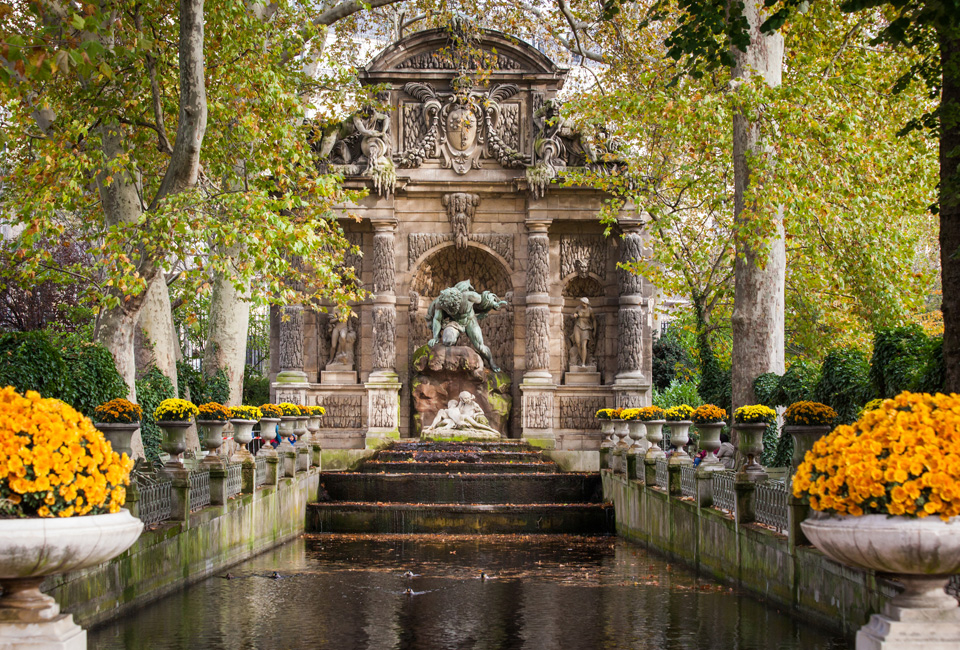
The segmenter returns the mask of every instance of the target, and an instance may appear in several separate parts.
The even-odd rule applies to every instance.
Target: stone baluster
[[[527,222],[527,275],[525,319],[526,323],[525,350],[526,368],[521,386],[522,396],[522,434],[524,439],[536,446],[550,448],[555,447],[554,416],[554,395],[556,388],[550,369],[550,322],[551,318],[549,288],[550,263],[548,221]]]
[[[617,366],[618,370],[614,383],[618,407],[637,407],[646,404],[649,381],[644,375],[643,369],[644,353],[643,347],[645,322],[643,287],[643,278],[621,268],[618,272],[619,300],[617,342],[618,347]],[[630,225],[625,227],[623,237],[620,242],[620,262],[624,264],[634,263],[643,257],[643,237],[639,226]]]
[[[396,289],[395,244],[397,224],[395,220],[380,220],[372,222],[375,229],[373,252],[373,306],[372,310],[373,348],[372,371],[365,386],[367,390],[367,447],[379,447],[390,439],[399,438],[399,378],[396,371]]]

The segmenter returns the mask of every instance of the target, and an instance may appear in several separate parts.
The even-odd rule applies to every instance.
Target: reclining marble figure
[[[474,395],[467,391],[459,393],[459,400],[450,400],[446,409],[441,409],[437,414],[432,424],[423,431],[424,434],[435,433],[444,429],[463,431],[468,430],[491,433],[499,436],[500,432],[489,426],[488,421],[481,408],[477,403]]]

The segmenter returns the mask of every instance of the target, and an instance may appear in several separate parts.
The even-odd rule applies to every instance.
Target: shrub
[[[177,368],[179,397],[197,403],[216,402],[222,404],[229,401],[229,383],[225,373],[219,369],[214,375],[208,376],[185,361],[177,361]]]
[[[770,424],[776,422],[776,412],[772,409],[763,405],[749,405],[740,407],[734,412],[735,423],[757,423],[762,422]]]
[[[244,405],[230,408],[231,417],[235,419],[250,420],[259,420],[264,416],[260,408],[256,406]]]
[[[683,382],[678,380],[674,380],[662,391],[654,390],[652,400],[654,404],[665,409],[681,405],[689,405],[695,408],[699,406],[703,403],[698,392],[697,384],[690,382]]]
[[[928,353],[928,338],[918,323],[909,326],[878,329],[874,332],[874,347],[871,361],[870,376],[878,396],[882,398],[888,398],[917,385],[923,372]]]
[[[284,417],[291,417],[289,416],[297,417],[301,415],[300,406],[298,405],[287,402],[282,402],[277,405],[280,409]]]
[[[88,416],[92,416],[97,406],[113,399],[126,397],[129,392],[127,385],[117,370],[112,356],[108,350],[101,345],[87,342],[78,342],[73,345],[62,349],[62,354],[67,370],[67,377],[61,399]]]
[[[727,412],[723,409],[711,404],[704,404],[694,410],[690,418],[697,424],[709,424],[724,421],[727,416]]]
[[[175,398],[171,398],[162,401],[153,413],[155,419],[159,422],[166,422],[189,421],[194,419],[199,413],[199,409],[191,402],[186,400]]]
[[[270,386],[269,378],[262,375],[252,366],[246,366],[244,374],[242,394],[242,403],[246,404],[259,406],[268,403],[270,398],[269,396]]]
[[[694,364],[689,353],[678,336],[676,327],[668,327],[666,331],[652,343],[652,376],[654,388],[662,391],[678,378],[678,368],[683,376],[689,376],[692,371]]]
[[[162,433],[157,425],[154,416],[155,409],[165,400],[176,396],[172,382],[157,367],[152,366],[136,381],[137,397],[139,403],[144,412],[144,417],[141,423],[141,434],[146,458],[152,463],[158,463],[160,460]]]
[[[64,381],[67,377],[67,368],[59,352],[51,343],[46,333],[42,331],[0,334],[0,386],[12,386],[22,393],[32,389],[45,397],[60,398],[64,391]]]
[[[781,404],[780,391],[780,384],[781,376],[771,372],[759,375],[754,381],[753,388],[757,403],[774,409]]]
[[[689,420],[694,410],[693,408],[686,404],[682,404],[666,409],[664,415],[667,421],[684,421]]]
[[[806,360],[795,360],[780,378],[778,386],[778,405],[788,405],[799,401],[812,400],[814,396],[814,392],[819,376],[817,367]]]
[[[916,392],[932,393],[943,392],[945,388],[945,369],[943,357],[943,341],[942,336],[930,338],[925,347],[923,364],[912,388]]]
[[[787,425],[814,426],[830,426],[837,417],[835,410],[823,404],[809,401],[800,401],[792,404],[787,408],[784,414],[784,420]]]
[[[283,413],[278,405],[269,403],[266,403],[259,406],[262,413],[262,418],[277,419],[282,417]],[[601,419],[599,414],[598,411],[597,417]],[[612,419],[608,417],[607,419]]]
[[[821,368],[820,377],[815,390],[815,400],[833,408],[838,414],[838,423],[845,424],[855,421],[861,406],[876,396],[870,377],[870,368],[865,354],[856,348],[849,347],[832,350],[825,358]]]
[[[665,416],[665,413],[663,409],[655,405],[637,409],[637,419],[644,421],[654,421],[663,420]]]

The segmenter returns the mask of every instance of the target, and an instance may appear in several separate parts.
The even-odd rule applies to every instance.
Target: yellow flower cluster
[[[296,417],[301,415],[300,406],[292,403],[284,402],[277,405],[282,412],[282,416],[287,417],[292,416]]]
[[[621,410],[620,419],[628,421],[639,420],[639,408],[626,408]]]
[[[706,424],[725,421],[727,414],[726,410],[715,405],[711,404],[703,404],[692,412],[691,419],[697,424]]]
[[[303,405],[297,405],[301,416],[312,416],[312,407]]]
[[[858,413],[858,417],[862,416],[865,412],[879,408],[883,402],[883,398],[878,398],[871,400],[864,405]]]
[[[247,420],[259,420],[264,417],[260,408],[255,406],[243,405],[230,408],[231,418]]]
[[[198,408],[192,403],[186,400],[175,398],[170,398],[162,401],[159,406],[155,409],[154,416],[157,421],[187,421],[192,419],[199,414]]]
[[[837,417],[836,411],[832,408],[821,403],[809,401],[800,401],[792,404],[787,408],[784,414],[784,420],[787,425],[798,426],[818,426],[831,425]]]
[[[259,408],[262,414],[261,418],[267,418],[274,419],[281,418],[283,414],[279,406],[271,403],[261,405]]]
[[[738,423],[765,423],[770,424],[776,421],[776,412],[772,409],[763,405],[748,405],[736,409],[735,414],[735,421]]]
[[[140,406],[122,398],[117,398],[95,407],[95,412],[96,421],[104,423],[139,423],[144,415]]]
[[[665,415],[664,410],[657,406],[646,406],[638,409],[638,419],[645,421],[650,421],[663,420]]]
[[[308,408],[312,409],[311,410],[311,415],[316,416],[321,416],[325,415],[325,408],[321,406],[313,406]]]
[[[621,415],[622,409],[615,409],[606,408],[600,409],[596,412],[596,418],[603,420],[607,420],[620,419]]]
[[[58,517],[119,512],[125,501],[126,491],[133,462],[126,454],[118,455],[89,419],[59,400],[41,397],[37,392],[28,391],[22,396],[11,385],[0,390],[0,496],[16,506],[24,516]]]
[[[945,520],[960,515],[960,395],[935,395],[904,392],[893,399],[884,400],[878,409],[868,411],[853,425],[842,425],[816,442],[799,467],[793,481],[793,492],[796,497],[808,496],[812,509],[852,515],[875,513],[923,517],[936,514]]]
[[[690,418],[694,410],[693,408],[686,404],[682,404],[667,409],[664,414],[666,420],[671,421],[684,421]]]
[[[208,402],[197,407],[198,413],[196,419],[206,421],[228,421],[231,417],[231,410],[219,403],[215,402]]]

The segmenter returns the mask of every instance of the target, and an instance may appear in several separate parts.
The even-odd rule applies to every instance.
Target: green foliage
[[[891,398],[903,391],[918,385],[920,377],[924,370],[929,347],[928,338],[919,325],[913,324],[909,326],[877,329],[874,334],[874,345],[870,375],[879,398]]]
[[[780,397],[780,375],[771,372],[762,374],[755,379],[753,387],[757,403],[764,405],[770,408],[774,409],[781,404]]]
[[[652,401],[654,405],[666,409],[682,405],[687,405],[695,408],[699,406],[703,403],[698,392],[698,387],[696,383],[692,382],[683,382],[678,379],[674,379],[665,389],[661,390],[653,389]]]
[[[876,396],[874,387],[870,379],[870,367],[866,355],[856,348],[848,347],[833,350],[826,356],[821,368],[820,378],[814,391],[816,400],[833,408],[838,414],[837,424],[849,424],[856,420],[861,407]]]
[[[177,368],[179,397],[191,401],[196,404],[200,404],[208,402],[216,402],[225,405],[229,400],[229,382],[223,370],[219,370],[212,376],[208,377],[200,370],[195,369],[191,364],[185,361],[177,361]]]
[[[732,413],[732,376],[729,368],[723,368],[713,351],[706,331],[701,331],[698,337],[698,351],[700,359],[700,366],[701,378],[698,387],[698,393],[703,403],[710,403],[725,409],[728,413]]]
[[[767,466],[774,467],[789,467],[792,461],[794,445],[792,436],[781,431],[781,433],[772,462]]]
[[[70,336],[56,338],[45,330],[22,333],[8,333],[0,335],[0,386],[13,385],[18,391],[35,390],[45,397],[61,399],[88,417],[93,417],[96,406],[112,399],[127,396],[128,388],[117,371],[112,356],[104,347]]]
[[[778,436],[778,428],[775,422],[767,425],[763,435],[763,441],[764,449],[759,461],[763,465],[769,467],[775,467],[777,452],[780,440]]]
[[[137,396],[138,402],[143,410],[144,415],[141,425],[141,432],[146,458],[152,463],[159,463],[161,448],[162,432],[157,425],[153,413],[163,400],[176,397],[172,382],[157,368],[153,365],[142,377],[136,381]]]
[[[262,375],[250,366],[246,366],[243,383],[242,401],[244,405],[259,406],[269,402],[269,394],[270,386],[269,378]]]
[[[946,383],[945,376],[945,367],[943,353],[943,337],[931,337],[926,346],[924,357],[924,362],[913,389],[918,392],[936,393],[944,391]]]
[[[819,378],[818,369],[814,364],[803,360],[795,360],[779,380],[779,397],[780,405],[787,406],[796,402],[813,399],[815,388]]]
[[[66,365],[59,352],[51,343],[46,333],[42,331],[0,334],[0,386],[12,385],[20,392],[35,390],[45,397],[60,397],[63,393],[65,382],[68,378]]]
[[[692,373],[694,364],[688,351],[681,340],[675,327],[669,327],[663,334],[654,341],[652,348],[652,366],[653,382],[655,389],[662,390],[666,389],[675,378],[680,374],[688,376]]]

